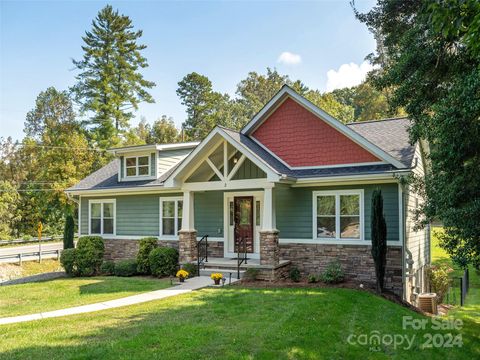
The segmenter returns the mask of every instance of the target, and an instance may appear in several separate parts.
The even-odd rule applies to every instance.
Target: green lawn
[[[286,288],[258,289],[235,286],[216,289],[205,289],[184,295],[137,305],[87,314],[0,326],[0,359],[27,359],[31,358],[50,359],[410,359],[480,359],[480,318],[477,305],[473,301],[477,296],[472,295],[471,305],[452,312],[452,316],[463,321],[462,330],[432,330],[430,321],[424,330],[415,330],[410,327],[402,329],[402,320],[405,315],[417,320],[431,320],[406,308],[364,291],[330,288]],[[377,351],[370,350],[370,346],[348,341],[351,335],[368,337],[375,332],[385,335],[414,337],[411,348],[406,348],[406,342],[396,347],[392,344],[382,344]],[[449,337],[448,333],[462,336],[462,347],[422,348],[429,333],[442,343]]]
[[[97,302],[119,298],[143,292],[161,289],[170,286],[170,281],[151,278],[144,278],[136,277],[132,278],[110,277],[93,277],[91,278],[67,278],[41,282],[6,286],[0,287],[0,317],[3,317],[49,311],[75,306],[89,304]]]
[[[463,348],[431,349],[422,350],[424,331],[402,330],[402,316],[412,316],[416,319],[426,318],[405,308],[368,293],[346,289],[319,288],[315,289],[245,289],[235,287],[220,289],[206,289],[177,297],[128,307],[64,318],[50,319],[0,327],[0,359],[25,359],[29,358],[62,359],[230,359],[392,359],[472,359],[480,357],[479,328],[463,331]],[[368,345],[350,345],[347,341],[350,334],[370,334],[375,330],[383,334],[416,336],[411,349],[394,348],[393,345],[382,346],[378,352],[371,352]],[[469,328],[473,325],[469,321],[465,326]],[[445,334],[434,330],[432,334]]]
[[[480,325],[480,274],[472,266],[469,268],[470,280],[470,288],[466,298],[466,302],[464,307],[456,307],[451,313],[454,317],[466,318],[470,319]],[[433,228],[432,235],[432,264],[445,264],[451,266],[455,271],[451,273],[452,277],[461,277],[464,271],[453,265],[447,253],[441,248],[440,248],[437,234],[441,232],[442,228]],[[459,298],[459,291],[458,289],[456,298]],[[457,300],[458,303],[461,300]]]

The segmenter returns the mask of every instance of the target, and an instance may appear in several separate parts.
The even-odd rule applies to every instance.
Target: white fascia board
[[[374,183],[381,182],[385,182],[398,183],[397,175],[405,175],[410,173],[410,169],[405,171],[395,171],[383,173],[373,174],[368,174],[337,176],[322,177],[302,178],[297,179],[296,183],[291,186],[295,187],[306,186],[310,186],[320,184],[326,185],[326,183],[339,184],[343,184],[346,182],[358,183],[361,182],[369,182]]]
[[[241,131],[241,133],[247,135],[253,132],[261,123],[264,117],[272,108],[276,106],[277,102],[283,99],[283,97],[288,96],[308,110],[348,137],[356,143],[378,157],[400,169],[406,168],[407,166],[396,159],[348,127],[333,117],[329,114],[298,94],[288,86],[284,86],[262,109]]]
[[[235,147],[241,152],[247,156],[252,162],[260,168],[267,173],[267,178],[271,181],[276,181],[280,178],[280,174],[277,173],[272,167],[256,154],[251,150],[249,148],[233,139],[229,134],[220,128],[221,135],[231,143]]]
[[[92,190],[94,189],[74,190],[65,190],[66,193],[72,195],[90,196],[123,195],[148,194],[180,193],[178,192],[182,192],[180,188],[166,188],[162,186],[152,186],[148,187],[135,187],[108,189],[100,189]]]
[[[156,145],[156,150],[160,151],[165,150],[175,150],[180,149],[193,148],[199,145],[201,143],[199,142],[185,142],[187,143],[162,144],[164,145],[160,144]]]

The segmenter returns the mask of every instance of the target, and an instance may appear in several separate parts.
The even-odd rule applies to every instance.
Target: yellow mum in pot
[[[221,279],[223,278],[223,274],[219,273],[212,273],[210,276],[213,281],[214,279],[214,283],[217,285],[219,284]]]
[[[189,273],[186,271],[182,269],[180,270],[176,273],[176,277],[179,278],[180,282],[182,282],[188,277]]]

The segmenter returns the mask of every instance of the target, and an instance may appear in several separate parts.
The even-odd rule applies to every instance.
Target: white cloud
[[[358,85],[363,82],[368,72],[374,68],[371,64],[365,61],[360,65],[353,63],[348,64],[344,64],[339,67],[338,71],[332,69],[327,72],[327,83],[326,87],[327,91],[331,91],[335,89],[354,86]]]
[[[282,64],[289,65],[295,65],[300,64],[302,60],[300,54],[295,54],[287,51],[281,53],[277,60],[277,62]]]

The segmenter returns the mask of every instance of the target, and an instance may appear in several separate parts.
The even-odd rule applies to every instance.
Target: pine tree
[[[98,141],[100,146],[111,146],[118,134],[128,128],[129,121],[133,116],[132,109],[137,110],[140,102],[154,103],[153,97],[146,90],[154,87],[155,83],[145,80],[139,70],[148,66],[146,58],[142,56],[141,51],[147,47],[136,42],[143,35],[141,30],[135,31],[130,18],[113,10],[112,6],[108,5],[99,12],[96,18],[92,23],[92,29],[82,38],[85,43],[82,47],[84,54],[83,59],[78,61],[73,60],[75,67],[82,72],[76,76],[77,83],[72,89],[75,99],[80,105],[83,112],[94,114],[89,118],[88,125],[94,129],[94,138]]]
[[[380,189],[373,190],[372,199],[372,210],[371,227],[372,245],[371,252],[375,265],[377,292],[381,293],[383,291],[386,266],[387,240],[387,227],[383,212],[383,197]]]

